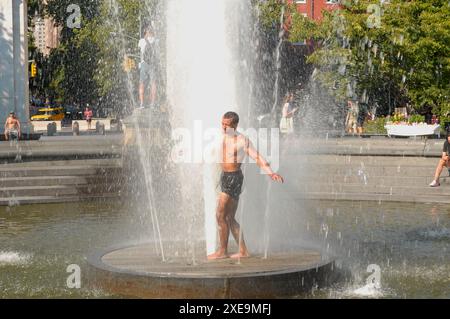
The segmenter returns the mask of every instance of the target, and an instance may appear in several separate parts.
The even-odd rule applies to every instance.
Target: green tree
[[[58,26],[62,27],[62,29],[59,47],[53,50],[48,58],[42,62],[41,69],[44,76],[40,79],[40,85],[43,89],[48,97],[62,99],[65,103],[76,102],[80,104],[93,103],[98,99],[97,86],[93,78],[96,70],[98,56],[97,55],[98,48],[88,37],[84,36],[85,33],[89,34],[89,30],[88,26],[91,20],[95,20],[98,10],[99,1],[94,0],[81,0],[77,1],[67,0],[52,0],[47,2],[44,8],[45,15],[52,18]],[[71,27],[67,22],[73,12],[66,9],[73,4],[80,6],[81,21],[81,29]]]
[[[436,112],[446,116],[450,111],[448,92],[450,91],[450,6],[446,0],[413,0],[409,1],[393,0],[381,4],[380,1],[370,0],[342,1],[342,9],[330,12],[325,12],[322,21],[312,21],[292,11],[289,37],[292,42],[308,39],[312,40],[316,48],[307,61],[317,67],[314,76],[339,102],[349,98],[356,98],[361,101],[382,106],[381,110],[387,113],[395,107],[409,103],[417,109],[427,106],[432,106]]]
[[[115,109],[118,113],[130,107],[133,99],[137,98],[138,76],[138,69],[136,68],[127,72],[122,65],[126,57],[134,59],[137,67],[139,60],[140,16],[146,17],[157,18],[156,7],[160,0],[50,0],[44,8],[46,15],[52,17],[57,24],[62,27],[61,44],[42,62],[44,78],[39,80],[39,85],[50,97],[63,99],[65,102],[90,103],[97,106]],[[69,28],[67,22],[73,11],[67,13],[67,7],[72,4],[80,6],[81,22],[80,28]]]

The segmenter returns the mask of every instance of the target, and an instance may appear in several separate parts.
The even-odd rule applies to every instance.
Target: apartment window
[[[326,4],[335,4],[339,3],[339,0],[326,0]]]
[[[296,3],[299,4],[306,4],[306,0],[296,0]]]

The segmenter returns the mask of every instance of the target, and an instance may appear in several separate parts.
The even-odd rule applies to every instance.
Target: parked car
[[[74,106],[70,105],[66,105],[65,109],[66,111],[66,117],[70,116],[67,114],[70,113],[71,115],[72,120],[83,120],[83,111],[80,109]]]
[[[39,109],[38,114],[31,117],[31,121],[61,121],[64,117],[65,116],[63,107],[59,107],[55,108],[45,108]]]

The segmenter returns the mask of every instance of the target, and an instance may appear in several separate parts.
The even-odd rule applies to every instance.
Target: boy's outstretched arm
[[[278,174],[274,173],[270,166],[270,165],[259,153],[253,146],[251,142],[250,142],[248,138],[246,138],[246,145],[245,149],[247,154],[256,161],[256,164],[265,171],[267,175],[269,175],[272,180],[275,181],[279,182],[284,183],[284,180],[282,176]]]

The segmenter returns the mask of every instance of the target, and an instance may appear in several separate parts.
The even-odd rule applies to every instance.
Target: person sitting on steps
[[[21,131],[20,122],[16,117],[15,113],[14,112],[10,112],[9,116],[6,120],[4,128],[5,132],[4,134],[6,141],[11,140],[19,140],[21,136]]]

